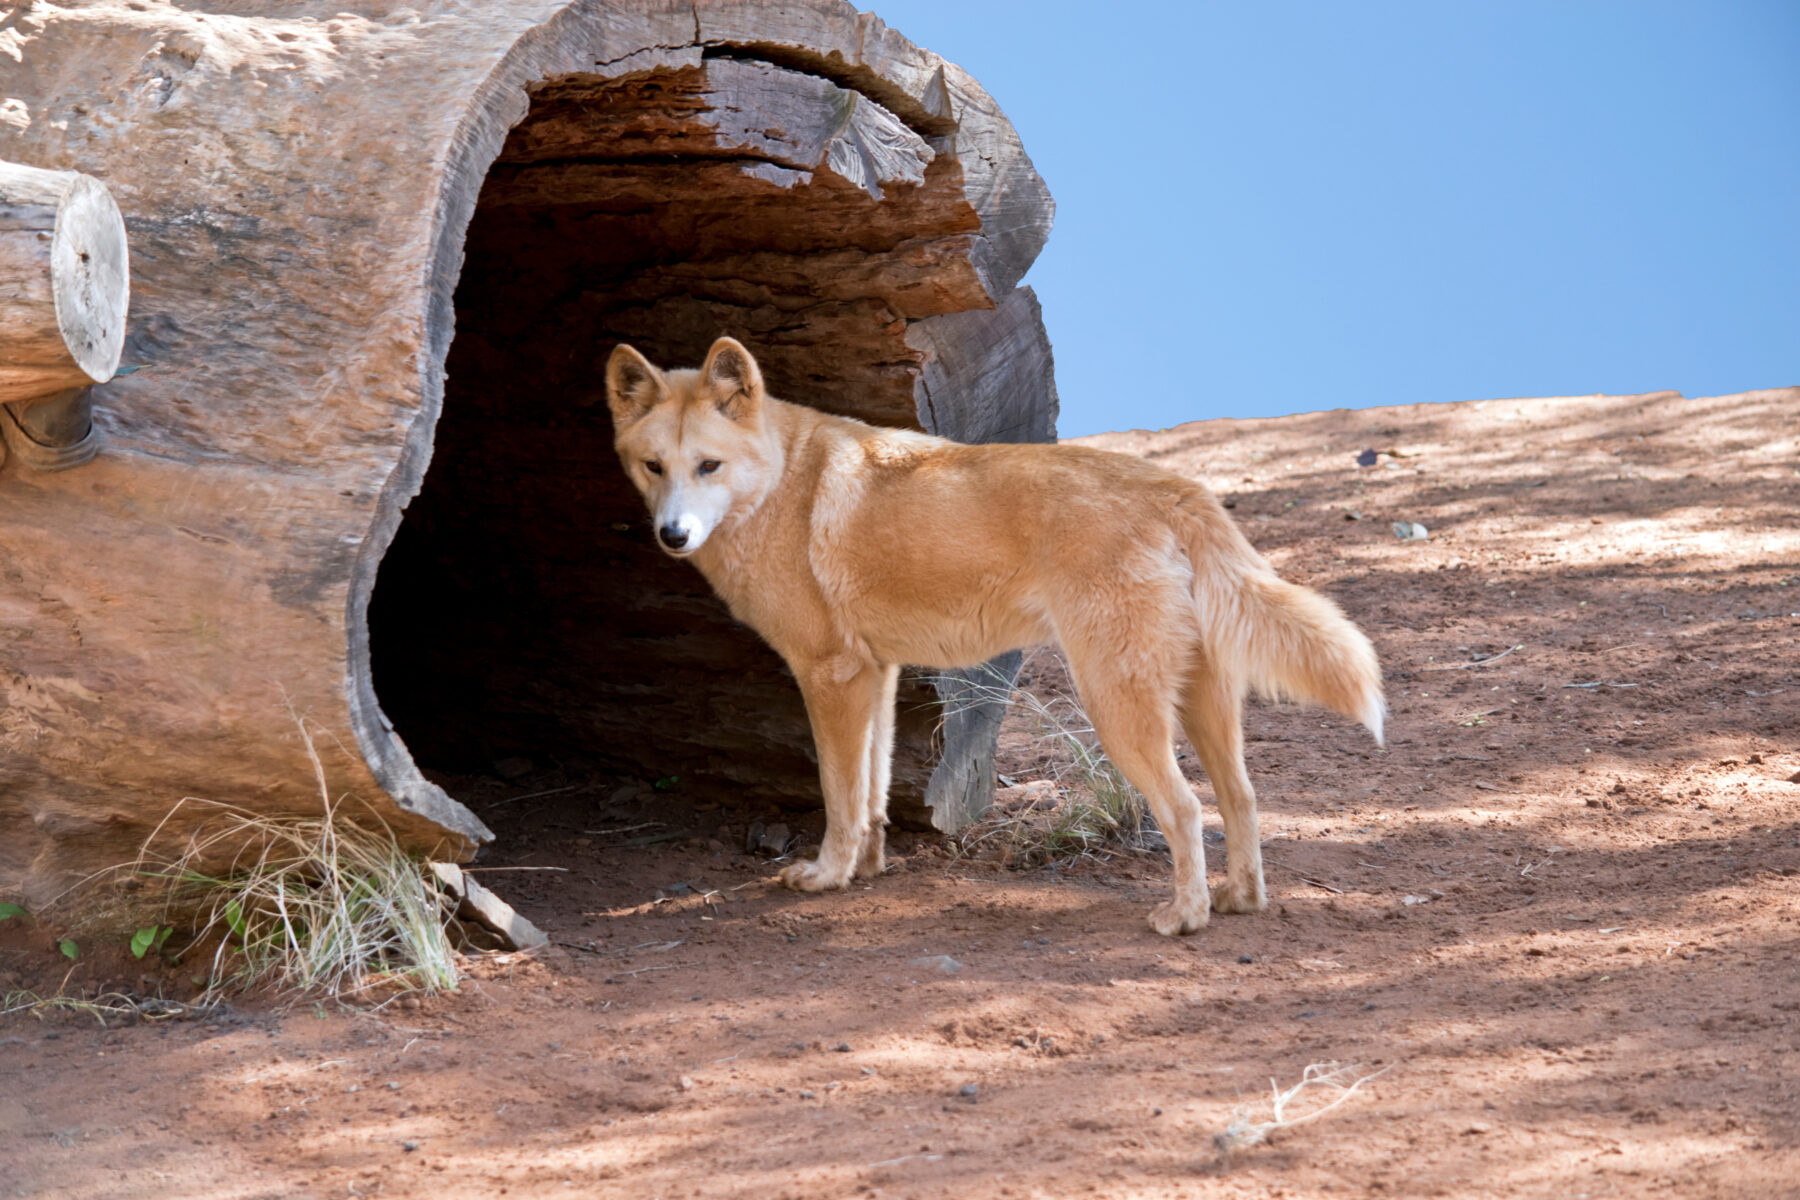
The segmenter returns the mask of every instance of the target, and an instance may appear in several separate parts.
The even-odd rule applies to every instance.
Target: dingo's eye
[[[659,476],[663,474],[663,468],[660,462],[653,460],[646,460],[645,465],[646,470],[653,475]]]
[[[705,459],[699,464],[698,471],[699,475],[708,475],[718,470],[721,465],[720,461],[715,459]]]

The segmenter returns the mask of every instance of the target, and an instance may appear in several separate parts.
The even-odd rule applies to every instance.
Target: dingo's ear
[[[754,358],[744,346],[730,337],[720,337],[711,347],[701,371],[702,384],[708,388],[722,413],[733,420],[742,420],[759,410],[764,395],[762,374]]]
[[[662,373],[630,345],[621,343],[613,350],[606,367],[607,400],[616,421],[623,424],[642,416],[668,395]]]

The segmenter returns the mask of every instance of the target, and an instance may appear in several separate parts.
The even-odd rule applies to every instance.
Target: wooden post
[[[0,461],[8,448],[26,465],[53,470],[88,460],[94,449],[86,388],[111,379],[118,367],[123,347],[129,291],[127,238],[122,216],[105,185],[78,172],[46,170],[0,160]]]

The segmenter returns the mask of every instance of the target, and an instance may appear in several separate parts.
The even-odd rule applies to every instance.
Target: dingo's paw
[[[1196,932],[1208,925],[1209,913],[1203,898],[1199,904],[1185,903],[1179,899],[1162,904],[1151,910],[1148,923],[1154,931],[1165,936],[1174,936]]]
[[[1262,912],[1266,907],[1266,896],[1259,880],[1247,881],[1228,877],[1224,885],[1212,893],[1212,908],[1215,912],[1242,914]]]
[[[853,874],[857,878],[872,878],[883,873],[887,867],[884,850],[884,835],[882,830],[877,829],[866,837],[862,845]]]
[[[793,863],[784,869],[779,876],[781,883],[793,890],[805,892],[817,892],[842,888],[848,884],[849,872],[835,871],[823,867],[817,860]]]

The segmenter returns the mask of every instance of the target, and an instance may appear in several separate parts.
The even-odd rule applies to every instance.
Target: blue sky
[[[1064,436],[1222,416],[1254,416],[1424,401],[1678,389],[1694,396],[1800,384],[1800,2],[1746,0],[1372,3],[957,0],[859,0],[913,40],[963,65],[1000,100],[1059,203],[1056,227],[1032,274],[1056,351]]]

